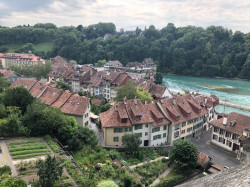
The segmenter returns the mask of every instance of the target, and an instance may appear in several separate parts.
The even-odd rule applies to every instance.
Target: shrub
[[[96,187],[118,187],[118,186],[114,181],[108,180],[109,181],[104,181],[97,185],[99,186]]]
[[[160,183],[157,184],[156,187],[171,187],[176,185],[187,177],[183,176],[185,175],[175,175],[177,176],[167,177],[166,177],[160,180]]]
[[[0,167],[0,176],[4,174],[8,174],[11,175],[11,168],[9,166],[5,165],[2,167]]]
[[[27,150],[42,149],[44,149],[48,147],[44,144],[36,144],[38,145],[25,146],[12,148],[11,147],[10,152],[20,151]]]
[[[59,153],[60,151],[60,149],[57,145],[52,139],[51,136],[47,135],[44,137],[44,138],[46,142],[47,142],[50,147],[55,153]]]

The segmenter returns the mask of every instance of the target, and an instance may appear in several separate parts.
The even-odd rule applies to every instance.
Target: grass
[[[60,150],[56,143],[52,140],[51,136],[47,135],[44,137],[45,140],[53,151],[56,153],[59,153],[60,151]]]
[[[10,148],[10,150],[8,151],[13,152],[20,151],[29,150],[40,149],[44,149],[48,147],[44,144],[35,144],[37,145],[24,146],[20,147]]]
[[[9,143],[9,145],[10,147],[18,145],[27,144],[31,144],[35,143],[42,142],[42,140],[28,140],[26,141],[15,142]]]
[[[23,155],[33,153],[39,153],[40,151],[40,153],[44,152],[48,152],[51,150],[47,149],[37,149],[33,150],[27,150],[21,151],[11,152],[11,155],[14,156],[19,155]]]
[[[54,46],[54,42],[41,42],[43,43],[34,44],[34,48],[36,52],[37,51],[48,53],[47,52],[52,50]],[[27,43],[23,43],[25,44],[4,44],[2,45],[8,48],[8,51],[6,52],[11,53],[16,52],[14,51],[20,48]]]
[[[49,152],[45,152],[43,153],[35,153],[23,155],[12,156],[14,157],[11,158],[16,159],[23,159],[35,157],[37,156],[48,155],[51,153]]]

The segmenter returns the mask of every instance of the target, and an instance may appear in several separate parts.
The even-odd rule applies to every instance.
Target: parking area
[[[12,176],[17,176],[17,173],[12,161],[11,157],[8,150],[5,140],[0,140],[0,145],[2,152],[0,154],[0,167],[1,167],[5,165],[7,165],[11,167]]]
[[[229,168],[240,164],[240,161],[236,159],[236,154],[235,154],[217,146],[210,143],[211,137],[211,133],[210,131],[206,131],[201,135],[191,140],[197,147],[198,149],[198,151],[202,152],[208,155],[212,158],[212,162],[216,164],[218,164],[222,166],[228,166]]]

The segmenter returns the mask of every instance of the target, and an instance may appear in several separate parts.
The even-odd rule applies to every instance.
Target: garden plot
[[[9,151],[14,163],[19,163],[18,159],[19,160],[28,159],[32,160],[36,160],[38,157],[45,156],[49,154],[51,154],[51,152],[46,143],[40,138],[23,138],[21,139],[13,139],[8,142],[8,147]]]

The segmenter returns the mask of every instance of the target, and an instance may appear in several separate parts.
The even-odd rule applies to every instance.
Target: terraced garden
[[[10,154],[11,155],[13,160],[24,159],[26,159],[51,154],[51,152],[48,148],[44,141],[41,139],[22,139],[24,140],[10,142],[8,145],[9,150]]]

